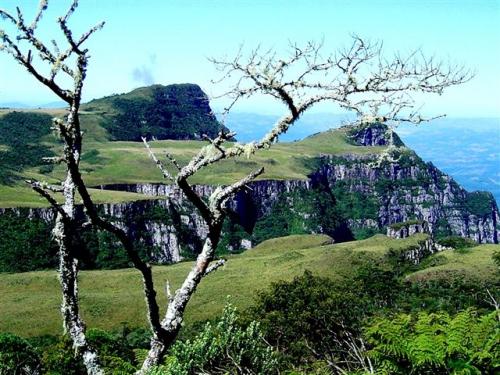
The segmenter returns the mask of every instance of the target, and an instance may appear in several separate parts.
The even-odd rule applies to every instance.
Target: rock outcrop
[[[396,239],[415,233],[427,232],[434,236],[456,235],[472,239],[479,243],[498,243],[499,221],[498,207],[492,195],[485,192],[467,192],[450,177],[440,171],[430,163],[423,162],[413,151],[401,146],[392,149],[390,155],[376,154],[365,154],[323,155],[317,158],[317,167],[308,180],[258,181],[251,183],[248,189],[237,194],[229,203],[232,220],[240,225],[248,234],[237,238],[237,243],[227,246],[234,250],[249,248],[253,239],[251,233],[259,222],[276,214],[277,207],[285,207],[302,222],[302,231],[313,233],[326,233],[338,241],[360,237],[362,233],[387,233]],[[198,253],[201,244],[198,240],[206,235],[207,229],[202,219],[179,190],[171,185],[145,183],[131,185],[119,184],[98,186],[102,189],[134,192],[152,196],[158,199],[116,204],[104,204],[100,206],[101,211],[123,225],[131,234],[151,247],[150,256],[153,261],[163,263],[180,261],[184,254]],[[360,132],[361,141],[369,145],[380,144],[386,135],[378,134],[387,130],[384,126],[378,126],[367,133],[366,129]],[[51,221],[54,215],[51,209],[17,209],[19,214]],[[213,192],[214,186],[199,185],[194,188],[203,196],[208,196]],[[409,259],[419,259],[422,250],[409,256]]]
[[[406,238],[418,233],[430,233],[430,231],[427,222],[416,221],[412,221],[394,224],[387,227],[387,236],[392,238],[399,239]]]

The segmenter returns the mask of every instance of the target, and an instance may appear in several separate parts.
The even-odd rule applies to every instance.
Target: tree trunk
[[[63,325],[65,333],[69,335],[72,340],[74,349],[80,354],[89,375],[104,375],[97,353],[93,347],[89,344],[85,335],[85,325],[79,315],[78,294],[78,262],[72,251],[74,243],[75,235],[73,228],[74,218],[75,214],[74,209],[74,198],[75,188],[69,171],[64,186],[65,205],[63,205],[64,215],[58,212],[53,230],[53,235],[59,246],[59,256],[60,260],[59,273],[59,279],[61,284],[62,298],[61,312],[63,317]]]

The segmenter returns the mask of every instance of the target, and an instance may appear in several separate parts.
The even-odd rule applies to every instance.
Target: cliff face
[[[258,181],[251,183],[248,189],[237,194],[229,204],[232,214],[231,219],[247,232],[240,231],[237,236],[230,236],[234,228],[229,225],[225,230],[228,238],[227,247],[233,250],[248,248],[251,241],[265,239],[270,233],[274,236],[300,232],[305,233],[327,233],[337,241],[353,239],[373,234],[390,232],[391,236],[405,235],[402,230],[417,232],[427,231],[436,237],[454,235],[470,238],[479,243],[498,243],[499,215],[496,203],[490,193],[480,192],[468,193],[451,178],[429,163],[424,163],[413,151],[398,146],[382,159],[379,155],[346,154],[333,156],[323,155],[317,159],[315,171],[311,173],[308,180]],[[156,200],[100,205],[101,211],[123,225],[135,239],[144,242],[150,250],[149,257],[157,263],[178,262],[184,255],[196,253],[202,248],[199,239],[207,235],[207,229],[202,219],[176,187],[162,184],[116,185],[99,186],[104,189],[135,192],[157,197]],[[384,125],[369,129],[357,129],[354,133],[354,140],[367,145],[386,145],[388,141]],[[52,221],[54,215],[51,209],[16,210],[18,214]],[[214,188],[210,186],[195,186],[196,190],[203,196],[209,196]],[[411,226],[397,224],[411,222],[425,223],[416,229]]]
[[[469,193],[459,186],[451,177],[446,175],[430,164],[425,164],[413,152],[402,152],[396,161],[386,162],[376,168],[369,161],[350,156],[343,161],[338,159],[332,163],[327,161],[312,177],[325,180],[330,188],[342,183],[349,192],[358,192],[364,197],[376,199],[378,205],[377,220],[368,223],[365,221],[362,225],[367,225],[381,229],[392,224],[416,220],[428,223],[429,231],[436,235],[455,235],[470,238],[479,243],[498,243],[498,209],[492,194],[484,192]]]

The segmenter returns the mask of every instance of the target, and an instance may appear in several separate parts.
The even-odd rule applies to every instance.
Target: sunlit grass
[[[230,184],[262,166],[266,171],[258,179],[288,180],[286,179],[305,180],[314,168],[313,160],[322,154],[334,155],[350,153],[376,153],[381,151],[384,147],[360,147],[349,144],[342,129],[325,132],[308,138],[300,142],[278,143],[268,150],[263,150],[251,156],[222,161],[201,171],[192,178],[191,182],[197,184]],[[142,142],[96,142],[106,138],[94,115],[85,121],[92,136],[89,143],[85,143],[81,169],[83,177],[88,186],[97,186],[106,184],[167,183],[151,160]],[[207,143],[200,141],[185,141],[165,140],[151,142],[152,148],[159,159],[163,159],[166,152],[171,153],[182,166]],[[21,181],[14,186],[0,186],[0,207],[24,206],[35,207],[47,205],[33,193],[29,193]],[[65,179],[65,165],[57,165],[51,173],[41,174],[38,166],[23,171],[21,178],[32,178],[53,183]],[[101,200],[110,202],[123,201],[126,196],[118,192],[105,194],[100,193]],[[92,151],[97,155],[89,161],[85,160],[85,153]],[[60,146],[54,145],[56,149]]]
[[[327,235],[300,235],[266,241],[258,246],[239,255],[229,256],[226,265],[203,280],[188,307],[186,314],[187,324],[211,318],[221,311],[228,295],[236,306],[243,309],[251,305],[258,291],[268,288],[271,283],[280,280],[290,280],[307,269],[316,274],[336,279],[350,275],[359,266],[368,262],[381,263],[389,248],[404,249],[414,245],[423,238],[416,236],[402,240],[392,239],[379,235],[362,241],[334,244]],[[8,331],[25,336],[61,333],[61,326],[59,310],[60,300],[59,287],[55,271],[39,271],[16,274],[0,274],[0,332]],[[110,329],[118,328],[123,322],[133,326],[143,326],[147,324],[140,277],[135,268],[105,271],[84,271],[80,273],[80,291],[83,316],[91,327]],[[160,306],[163,312],[166,305],[166,297],[163,292],[166,281],[170,282],[174,290],[178,287],[192,265],[191,261],[167,266],[157,266],[153,268]]]
[[[484,244],[468,249],[458,251],[452,250],[446,250],[433,255],[431,259],[436,258],[439,260],[436,266],[427,268],[409,275],[408,279],[414,281],[419,281],[433,279],[439,279],[482,280],[499,280],[500,276],[500,269],[494,262],[492,257],[495,252],[500,252],[500,245]]]

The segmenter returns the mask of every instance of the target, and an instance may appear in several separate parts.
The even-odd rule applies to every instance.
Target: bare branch
[[[80,38],[76,43],[76,46],[79,47],[94,33],[100,30],[104,27],[105,23],[104,20],[93,27],[83,34]]]
[[[145,146],[146,147],[150,157],[154,162],[160,171],[161,171],[164,178],[169,180],[174,181],[174,178],[170,173],[163,165],[161,161],[157,159],[156,155],[155,155],[145,137],[142,137],[142,140]]]
[[[262,167],[255,171],[254,171],[242,179],[235,183],[231,185],[224,188],[218,187],[212,194],[209,199],[212,212],[223,211],[225,202],[232,196],[247,185],[251,181],[253,180],[264,172],[264,167]]]
[[[173,298],[173,297],[171,293],[170,284],[168,280],[167,280],[165,284],[165,292],[167,299],[167,306],[172,302]]]
[[[212,59],[218,69],[224,74],[222,80],[232,82],[232,88],[224,94],[231,99],[230,108],[239,100],[257,94],[268,95],[283,102],[294,117],[320,102],[329,101],[355,112],[362,117],[370,115],[384,117],[391,121],[404,110],[411,110],[415,108],[415,102],[410,94],[414,92],[434,93],[440,94],[448,87],[466,82],[474,76],[471,72],[460,66],[446,65],[431,58],[426,58],[420,50],[416,50],[405,57],[397,54],[389,60],[382,57],[382,43],[372,43],[354,35],[351,46],[342,50],[335,55],[323,57],[321,51],[323,44],[311,42],[302,47],[291,43],[291,51],[288,59],[277,59],[271,52],[260,53],[259,49],[250,51],[246,59],[241,51],[234,60],[224,61]],[[418,116],[399,116],[417,124],[420,120]]]
[[[226,259],[220,259],[215,262],[210,264],[206,270],[205,271],[204,276],[208,275],[210,273],[215,271],[226,263]]]
[[[26,183],[30,184],[31,188],[36,192],[46,199],[49,204],[60,214],[64,217],[65,213],[61,206],[52,196],[48,191],[55,192],[62,192],[62,188],[58,187],[53,187],[35,180],[25,180]]]
[[[46,0],[40,0],[39,5],[38,11],[32,23],[29,28],[32,31],[36,29],[38,23],[42,17],[44,11],[47,9],[48,5],[48,1]]]
[[[173,157],[173,155],[167,152],[166,151],[165,155],[168,160],[172,163],[179,173],[181,171],[182,167],[178,164],[177,160]]]

